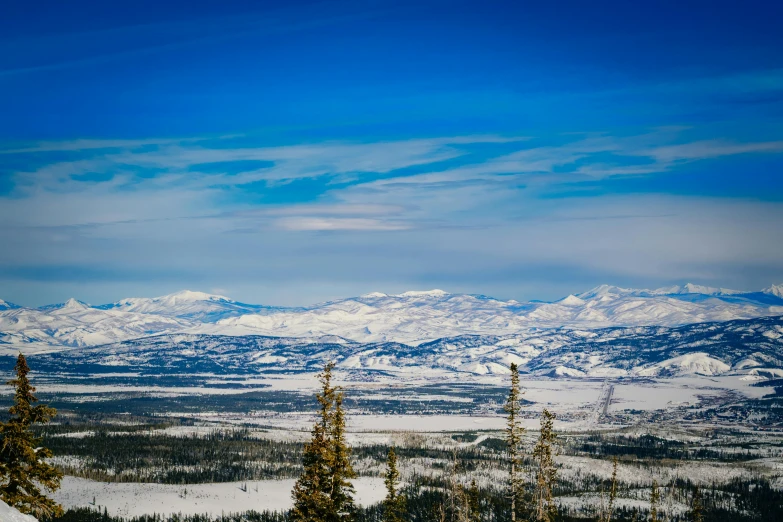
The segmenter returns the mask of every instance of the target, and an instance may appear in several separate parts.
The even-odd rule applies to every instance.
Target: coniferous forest
[[[521,420],[526,404],[517,366],[513,365],[505,406],[506,426],[502,431],[465,431],[446,434],[438,444],[417,433],[402,431],[394,446],[368,442],[350,445],[347,438],[345,398],[351,391],[332,383],[333,365],[327,364],[320,376],[321,387],[316,395],[317,415],[311,431],[299,440],[275,440],[267,430],[242,426],[187,432],[194,426],[191,418],[137,416],[120,425],[109,415],[91,416],[68,415],[65,422],[55,422],[56,410],[40,404],[27,377],[26,363],[21,356],[17,365],[17,378],[9,383],[16,391],[14,405],[2,419],[3,448],[2,454],[3,500],[48,522],[320,522],[324,521],[397,522],[618,521],[777,521],[783,505],[783,492],[763,476],[735,478],[710,484],[681,477],[650,484],[645,475],[669,463],[704,462],[716,464],[751,463],[756,457],[747,443],[716,444],[711,447],[644,434],[592,431],[557,433],[555,412],[542,411],[538,429],[523,428]],[[64,474],[108,483],[150,483],[181,485],[296,478],[292,494],[294,508],[288,512],[248,511],[224,514],[112,516],[97,498],[92,506],[63,510],[47,496]],[[358,477],[384,477],[386,500],[366,507],[356,504],[352,480]],[[611,475],[598,475],[587,470],[567,471],[561,464],[564,458],[588,458],[612,468]],[[18,481],[35,480],[46,487],[27,499],[14,494]],[[769,455],[781,455],[781,447],[769,447]],[[30,458],[30,448],[43,458]]]

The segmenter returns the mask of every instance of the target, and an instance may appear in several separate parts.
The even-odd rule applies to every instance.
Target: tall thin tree
[[[553,491],[556,480],[557,469],[554,460],[556,437],[554,426],[555,415],[544,408],[540,421],[540,432],[538,440],[533,452],[533,458],[535,465],[534,504],[534,519],[539,522],[552,522],[556,514],[556,508],[553,497]]]
[[[294,503],[291,513],[291,519],[296,522],[339,522],[353,519],[354,514],[353,489],[350,479],[356,477],[350,462],[350,452],[345,437],[345,418],[342,406],[343,392],[337,388],[333,387],[331,382],[334,364],[329,362],[318,377],[321,384],[320,392],[316,395],[319,405],[318,419],[311,432],[311,440],[304,446],[303,459],[303,471],[296,483],[292,492]]]
[[[688,521],[692,522],[703,522],[704,520],[702,499],[700,490],[698,486],[695,486],[693,491],[689,515]]]
[[[517,514],[521,507],[523,495],[522,460],[522,449],[521,445],[524,429],[521,424],[521,393],[519,379],[519,369],[515,363],[510,363],[511,383],[507,400],[504,406],[504,410],[507,415],[505,433],[509,472],[507,485],[510,504],[511,521],[515,522]]]
[[[383,506],[383,522],[404,522],[405,516],[406,499],[399,491],[400,476],[397,467],[397,458],[393,447],[388,449],[387,458],[387,467],[384,481],[387,492]]]
[[[603,490],[601,496],[601,511],[599,515],[599,522],[611,522],[614,512],[614,507],[617,491],[617,469],[618,461],[617,457],[614,457],[613,462],[613,467],[609,492],[608,495],[608,501],[605,506],[604,503]]]
[[[481,511],[480,492],[475,479],[472,479],[471,483],[467,491],[469,518],[470,522],[480,522],[481,518]]]
[[[650,522],[659,522],[658,517],[658,508],[660,500],[660,494],[658,484],[654,479],[651,487],[650,498]]]
[[[354,517],[355,511],[354,496],[355,490],[350,480],[357,476],[350,463],[350,449],[347,443],[345,433],[345,417],[343,408],[344,392],[339,388],[332,388],[333,408],[330,419],[331,451],[330,471],[331,481],[330,499],[334,510],[334,522],[350,520]],[[330,385],[332,363],[328,367]]]
[[[52,492],[59,488],[63,473],[44,460],[52,456],[52,452],[41,445],[42,439],[35,436],[31,428],[34,424],[47,423],[57,414],[55,409],[42,404],[34,405],[38,400],[34,393],[36,389],[30,383],[28,377],[30,370],[24,356],[19,354],[15,368],[16,378],[6,382],[15,388],[14,405],[9,409],[10,417],[9,421],[0,423],[0,499],[22,512],[40,517],[47,517],[62,514],[62,508],[55,502],[43,494],[42,489]]]
[[[331,458],[330,423],[332,398],[331,381],[331,367],[327,365],[323,373],[318,376],[321,383],[321,391],[316,395],[319,405],[319,417],[312,429],[310,441],[305,444],[303,452],[303,471],[293,488],[292,495],[294,503],[291,513],[292,520],[296,522],[327,522],[332,509],[330,495],[331,485],[329,463]]]

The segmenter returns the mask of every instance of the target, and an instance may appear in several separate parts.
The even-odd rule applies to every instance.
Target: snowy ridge
[[[101,309],[162,315],[168,317],[175,317],[184,319],[211,322],[230,316],[252,313],[257,313],[264,310],[275,310],[270,307],[240,303],[224,296],[185,290],[173,294],[152,298],[127,298],[110,304],[97,307]]]
[[[99,345],[161,332],[178,331],[193,325],[185,320],[160,316],[111,310],[102,310],[90,307],[74,299],[70,299],[66,303],[44,309],[17,308],[0,312],[0,347],[5,346],[14,350],[22,349],[28,352],[74,347]]]
[[[0,299],[0,310],[7,310],[12,309],[19,308],[19,306],[7,301]]]
[[[226,336],[182,334],[157,336],[107,345],[36,356],[36,365],[43,371],[67,372],[69,367],[79,368],[86,364],[95,372],[137,372],[145,375],[210,373],[219,372],[257,376],[267,373],[318,371],[326,361],[334,360],[340,370],[355,375],[385,374],[435,379],[452,374],[480,376],[505,375],[511,362],[518,364],[524,373],[555,378],[669,377],[686,374],[773,377],[783,375],[783,316],[716,323],[701,323],[671,328],[655,326],[585,330],[563,329],[534,329],[511,335],[469,335],[444,338],[415,346],[393,342],[359,343],[337,338],[308,339],[255,336]]]
[[[777,285],[773,285],[770,287],[762,291],[763,293],[775,296],[779,298],[783,298],[783,284],[779,284]]]
[[[293,337],[313,337],[334,336],[360,342],[398,342],[414,345],[440,338],[464,335],[510,335],[536,328],[594,328],[614,326],[655,325],[672,326],[695,323],[783,315],[782,285],[774,285],[764,291],[744,292],[688,284],[655,290],[638,290],[605,285],[549,303],[504,301],[481,295],[453,294],[441,290],[413,291],[392,295],[376,292],[300,308],[284,308],[240,303],[224,296],[188,291],[152,298],[130,298],[94,307],[73,298],[61,304],[36,308],[0,307],[0,351],[41,351],[104,344],[143,336],[175,332],[218,335],[259,335]]]
[[[283,310],[270,314],[252,314],[224,319],[213,325],[202,325],[193,332],[229,335],[250,335],[307,336],[332,334],[363,342],[393,341],[407,343],[418,343],[444,336],[468,334],[511,334],[533,327],[547,328],[565,326],[583,328],[637,325],[675,325],[711,321],[721,321],[783,314],[783,299],[760,301],[753,295],[720,289],[721,294],[693,294],[688,291],[705,288],[692,285],[677,288],[678,294],[660,294],[647,290],[633,290],[604,285],[581,294],[573,295],[552,303],[503,301],[483,296],[447,293],[439,290],[388,295],[377,293],[331,302],[301,310]]]

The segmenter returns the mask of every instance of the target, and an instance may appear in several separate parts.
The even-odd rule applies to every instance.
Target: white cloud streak
[[[523,297],[535,280],[549,282],[553,292],[560,292],[554,271],[594,282],[641,280],[650,285],[685,279],[753,287],[770,283],[765,279],[783,264],[783,248],[777,238],[777,224],[783,222],[783,207],[778,203],[696,197],[634,195],[552,200],[537,197],[538,189],[552,183],[624,175],[644,175],[675,169],[682,163],[728,155],[780,152],[780,142],[740,143],[716,140],[677,142],[677,130],[668,129],[624,138],[599,135],[560,137],[561,145],[539,145],[537,141],[492,136],[439,138],[376,143],[325,143],[277,147],[209,149],[210,143],[156,142],[152,150],[133,151],[139,142],[120,144],[120,150],[76,161],[52,164],[14,176],[18,187],[0,204],[0,267],[108,267],[119,280],[131,270],[147,273],[152,285],[173,274],[230,290],[234,298],[272,302],[251,292],[269,291],[282,297],[276,302],[291,305],[335,296],[313,294],[312,288],[354,287],[358,290],[399,290],[439,281],[452,290],[496,293],[501,297]],[[312,201],[266,204],[263,192],[299,180],[346,180],[352,181],[329,185]],[[268,160],[272,166],[243,172],[190,172],[194,165],[243,160]],[[257,198],[237,198],[249,183],[265,183]],[[472,156],[471,148],[484,145],[505,150],[495,155]],[[79,181],[73,177],[96,172],[112,174],[104,181]],[[157,169],[155,177],[138,177],[139,169]],[[392,287],[361,287],[385,282]],[[182,288],[183,282],[171,282],[171,289]]]

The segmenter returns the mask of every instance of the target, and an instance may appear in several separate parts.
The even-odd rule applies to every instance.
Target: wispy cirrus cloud
[[[293,216],[276,219],[274,225],[284,230],[293,231],[334,231],[339,230],[348,231],[352,230],[359,231],[389,231],[404,230],[412,228],[412,224],[404,222],[393,222],[388,220],[384,220],[361,217],[349,218],[345,217],[301,216]]]
[[[238,147],[229,139],[114,141],[108,148],[93,142],[62,144],[62,150],[83,147],[84,157],[63,159],[41,150],[18,151],[17,156],[42,160],[37,168],[12,173],[13,187],[0,204],[0,239],[6,247],[0,255],[0,264],[16,274],[35,274],[19,267],[62,266],[64,275],[100,263],[102,280],[133,268],[134,273],[173,274],[179,265],[190,279],[225,288],[239,285],[234,278],[294,279],[307,287],[374,280],[397,281],[395,289],[442,277],[445,286],[458,290],[459,281],[468,280],[502,289],[501,275],[522,285],[522,271],[554,266],[590,277],[613,272],[616,282],[639,280],[666,283],[672,274],[702,281],[723,278],[733,271],[749,278],[751,257],[755,277],[769,277],[783,261],[773,224],[783,220],[781,203],[670,194],[604,194],[599,197],[542,197],[552,187],[595,183],[599,181],[677,174],[682,166],[738,155],[775,155],[782,151],[779,142],[690,137],[690,130],[669,128],[622,135],[595,133],[541,137],[465,136],[374,142],[327,142],[271,147]],[[305,265],[317,257],[319,269]],[[209,274],[219,266],[220,277]],[[229,260],[220,252],[233,252]]]
[[[269,226],[279,226],[287,230],[342,229],[357,230],[372,226],[379,230],[397,230],[450,219],[449,212],[460,213],[485,207],[485,219],[499,213],[492,205],[553,184],[575,183],[619,176],[642,176],[669,171],[684,163],[742,154],[783,152],[783,141],[741,142],[717,139],[684,141],[680,135],[687,129],[668,128],[624,136],[597,134],[557,136],[548,140],[497,136],[465,136],[362,143],[335,142],[269,147],[231,147],[228,138],[168,140],[84,140],[16,149],[16,153],[34,158],[36,153],[58,150],[90,151],[85,159],[55,161],[32,170],[9,174],[15,198],[8,206],[10,223],[20,221],[18,209],[39,205],[47,211],[35,213],[31,221],[67,224],[129,221],[137,214],[169,219],[220,215],[236,217],[253,208],[262,210],[255,217]],[[266,198],[288,184],[310,182],[316,186],[304,201],[288,201],[284,206]],[[407,208],[406,212],[376,214],[371,208]],[[349,219],[366,221],[341,221],[334,216],[351,208]],[[274,212],[284,215],[285,219],[271,219]],[[95,149],[107,151],[94,156]]]

